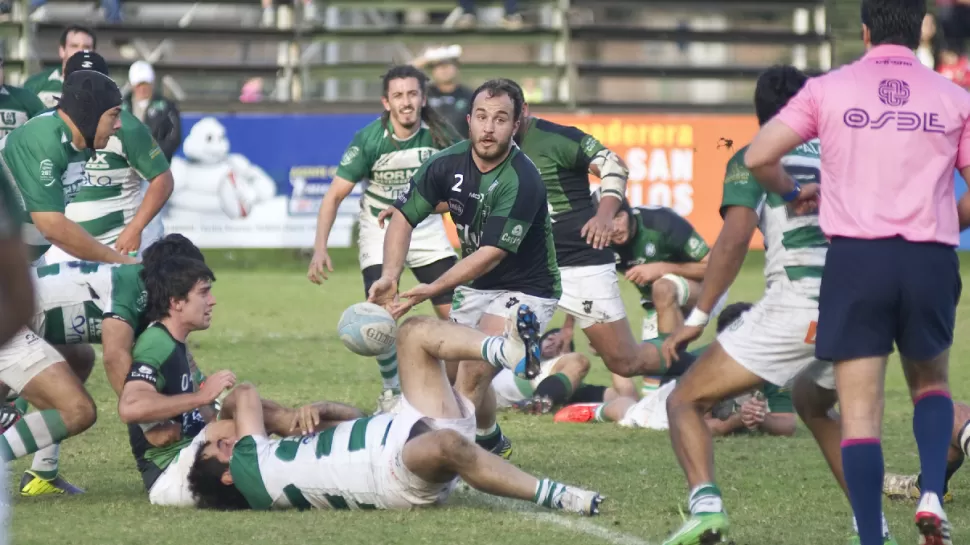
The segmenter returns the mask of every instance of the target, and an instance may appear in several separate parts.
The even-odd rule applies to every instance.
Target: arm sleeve
[[[273,504],[273,500],[266,489],[263,482],[259,465],[260,452],[271,448],[269,441],[262,437],[248,435],[240,439],[234,446],[229,466],[234,485],[245,498],[253,510],[269,510]]]
[[[412,227],[415,227],[434,212],[436,205],[444,200],[440,177],[436,174],[438,170],[435,166],[436,162],[434,156],[422,165],[409,182],[409,190],[395,202],[394,206],[400,210]],[[461,176],[457,174],[453,176]]]
[[[351,182],[356,183],[368,176],[371,164],[368,158],[369,154],[367,150],[365,132],[362,130],[356,133],[350,145],[345,151],[341,159],[336,175]]]
[[[133,350],[132,365],[125,382],[138,381],[144,381],[154,386],[157,391],[161,392],[165,386],[165,381],[161,371],[162,366],[175,349],[174,342],[166,336],[153,334],[155,333],[149,330],[138,339]]]
[[[736,153],[728,162],[723,185],[723,193],[720,214],[724,216],[726,208],[732,206],[742,206],[758,211],[766,192],[744,165],[744,155],[746,147]]]
[[[961,133],[960,139],[958,143],[958,148],[956,164],[956,169],[962,169],[970,165],[970,115],[968,115],[967,119],[964,120],[964,124]]]
[[[147,299],[147,294],[138,279],[140,267],[122,266],[116,268],[112,271],[113,281],[112,297],[110,311],[105,313],[105,317],[112,317],[120,319],[127,323],[134,330],[138,330],[139,320],[145,305],[144,301]]]
[[[508,179],[498,186],[492,194],[485,198],[492,202],[490,215],[485,219],[480,246],[494,246],[511,253],[517,253],[520,245],[539,213],[544,213],[547,208],[545,188],[534,165],[527,158],[526,161],[533,172],[529,172],[529,168],[516,168],[519,178],[515,183]]]
[[[824,76],[809,79],[796,96],[792,98],[782,110],[777,114],[776,118],[796,132],[804,141],[810,140],[818,137],[819,102],[821,87]]]
[[[142,178],[150,181],[170,168],[169,162],[165,153],[153,137],[148,127],[135,118],[131,118],[122,129],[121,140],[124,151],[131,167],[135,169]]]
[[[48,145],[25,138],[21,138],[7,147],[4,151],[7,164],[23,197],[26,212],[65,212],[64,190],[61,179],[66,169],[68,160],[65,151],[58,145]]]

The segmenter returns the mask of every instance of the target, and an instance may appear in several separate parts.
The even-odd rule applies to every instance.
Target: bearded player
[[[187,479],[200,507],[223,509],[405,509],[442,503],[448,498],[459,477],[472,487],[489,494],[530,501],[544,507],[592,516],[599,512],[600,494],[529,475],[497,456],[478,448],[473,440],[476,426],[473,404],[451,388],[443,361],[472,360],[488,353],[491,366],[513,368],[528,356],[524,341],[536,332],[529,326],[502,337],[490,337],[471,328],[419,316],[403,322],[397,338],[403,399],[400,414],[340,420],[319,412],[307,415],[301,427],[308,432],[307,436],[271,440],[264,425],[263,405],[253,387],[236,388],[227,400],[220,420],[207,426],[205,443],[198,453]]]
[[[369,300],[386,307],[395,317],[403,314],[418,303],[454,290],[451,320],[490,334],[499,334],[521,303],[527,305],[537,316],[540,336],[555,312],[561,290],[545,188],[535,164],[511,141],[521,121],[524,101],[517,86],[505,80],[491,80],[476,89],[469,118],[471,138],[438,153],[416,172],[409,191],[380,217],[392,217],[385,240],[382,278],[372,286]],[[431,284],[420,284],[398,297],[397,285],[413,230],[430,215],[450,211],[458,230],[463,259]],[[510,456],[512,446],[495,421],[495,399],[491,384],[496,370],[480,358],[463,361],[451,376],[456,376],[456,389],[475,403],[479,429],[478,443],[487,450]],[[530,380],[540,372],[538,336],[526,369],[516,370]]]
[[[364,281],[365,295],[380,276],[383,259],[384,232],[378,225],[377,216],[407,191],[410,178],[432,154],[457,142],[459,138],[448,122],[426,106],[427,94],[427,76],[412,66],[396,66],[384,75],[382,102],[385,110],[381,117],[358,132],[344,154],[337,172],[321,204],[319,213],[313,257],[308,271],[308,279],[320,285],[333,270],[328,250],[328,240],[340,204],[352,191],[358,182],[365,181],[359,216],[359,261]],[[445,231],[442,217],[432,215],[415,227],[405,262],[420,283],[431,284],[456,263],[457,258]],[[377,358],[385,390],[379,401],[379,410],[391,410],[396,404],[399,392],[396,354],[392,351]],[[450,290],[435,296],[432,300],[436,313],[443,318],[449,317],[452,294]]]

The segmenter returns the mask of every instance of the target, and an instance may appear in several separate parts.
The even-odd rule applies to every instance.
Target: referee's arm
[[[745,165],[759,182],[767,191],[782,195],[790,194],[796,187],[795,180],[782,168],[781,160],[786,154],[806,140],[786,124],[777,119],[773,119],[762,127],[749,146],[744,158]]]

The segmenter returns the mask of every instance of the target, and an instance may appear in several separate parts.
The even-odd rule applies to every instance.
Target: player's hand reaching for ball
[[[303,435],[313,434],[320,422],[320,410],[312,404],[295,409],[290,428],[291,433],[299,433]]]
[[[393,318],[397,319],[404,315],[414,306],[436,295],[433,288],[427,284],[420,284],[400,295],[401,299],[394,305],[388,309]]]
[[[232,388],[236,382],[236,377],[231,371],[225,370],[221,370],[206,378],[200,388],[200,392],[208,403],[212,403],[225,391]]]
[[[391,278],[381,276],[374,284],[372,284],[368,293],[368,302],[376,304],[383,307],[393,315],[392,306],[398,302],[398,288],[397,281]]]
[[[315,250],[308,271],[307,276],[310,281],[319,285],[328,278],[327,272],[333,272],[333,268],[331,259],[326,249]]]

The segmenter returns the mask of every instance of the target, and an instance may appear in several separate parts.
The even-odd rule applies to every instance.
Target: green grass
[[[460,494],[448,507],[407,512],[332,512],[210,513],[150,506],[129,450],[126,434],[102,371],[96,370],[88,385],[100,409],[96,427],[63,445],[62,466],[65,475],[89,492],[81,497],[14,499],[13,542],[19,545],[211,544],[216,545],[241,543],[442,544],[550,545],[610,542],[540,517],[528,505],[486,501],[478,494]],[[323,287],[311,285],[305,278],[304,258],[298,253],[211,252],[208,256],[218,277],[214,290],[218,301],[211,330],[192,335],[190,345],[204,370],[232,369],[240,379],[255,383],[264,395],[290,405],[323,398],[350,402],[371,411],[381,386],[375,362],[350,354],[334,333],[341,310],[363,298],[355,252],[344,250],[335,256],[339,269]],[[608,498],[601,517],[588,521],[614,533],[614,542],[658,544],[679,522],[678,507],[684,504],[686,489],[666,433],[623,429],[610,425],[553,425],[552,418],[502,414],[499,422],[515,444],[514,462],[530,472],[602,491]],[[843,543],[850,537],[851,513],[808,433],[802,426],[794,438],[735,437],[715,441],[718,478],[732,521],[737,545]],[[911,407],[897,366],[893,367],[888,386],[884,445],[888,470],[913,473],[919,465],[911,432]],[[947,510],[956,527],[955,542],[970,539],[970,495],[963,474],[954,477],[956,500]],[[731,294],[731,300],[756,300],[763,288],[762,254],[752,254]],[[955,397],[966,399],[970,378],[965,364],[970,343],[958,333],[951,375]],[[886,512],[899,543],[915,543],[911,505],[889,504]],[[639,332],[640,316],[633,288],[623,286],[634,330]],[[608,384],[608,374],[597,360],[591,381]],[[10,480],[18,479],[30,460],[13,463]],[[965,305],[958,316],[959,332],[965,331],[968,318]],[[637,539],[622,541],[617,533]],[[427,303],[418,310],[430,313]],[[583,338],[578,349],[588,349]]]

